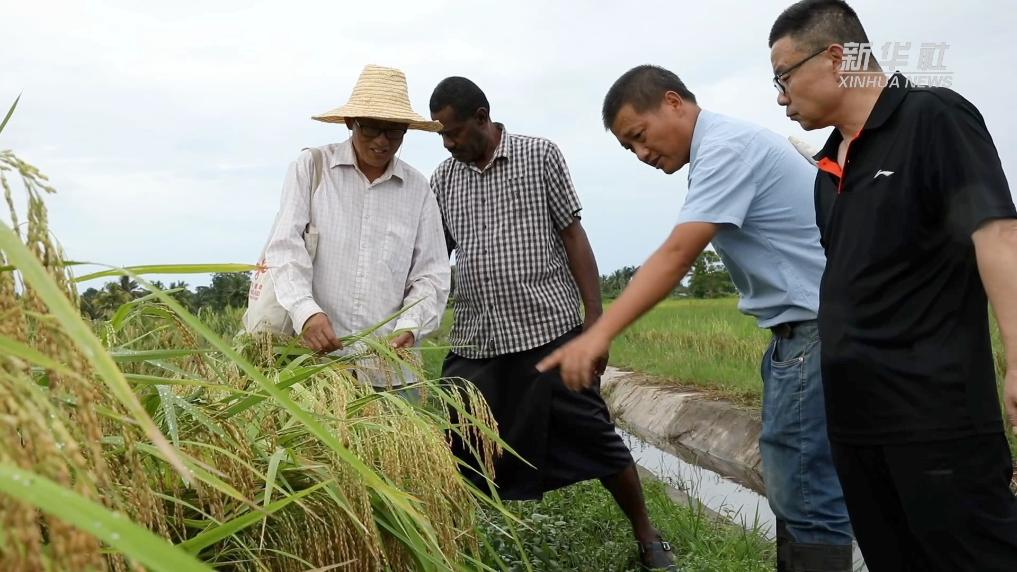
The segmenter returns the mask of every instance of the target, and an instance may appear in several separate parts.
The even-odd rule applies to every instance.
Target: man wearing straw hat
[[[398,318],[381,326],[374,334],[389,337],[392,348],[412,348],[420,338],[437,329],[447,300],[450,274],[439,211],[426,177],[395,156],[408,129],[437,132],[441,125],[417,115],[410,106],[405,76],[400,70],[370,65],[364,68],[346,105],[313,117],[317,121],[345,124],[353,133],[347,140],[302,152],[290,166],[283,187],[281,206],[266,252],[266,264],[271,267],[277,300],[288,311],[294,327],[309,348],[319,352],[333,352],[342,348],[341,337],[370,328],[402,310]],[[312,221],[320,236],[313,260],[305,246],[304,233]],[[377,375],[368,375],[376,386],[388,382],[398,386],[402,380],[381,380]],[[320,181],[315,189],[315,154],[321,158]]]
[[[575,392],[567,390],[557,372],[538,373],[535,364],[595,321],[602,312],[597,265],[579,217],[581,207],[561,151],[549,140],[510,133],[490,119],[488,99],[476,84],[464,77],[449,77],[436,86],[430,102],[431,117],[442,122],[442,142],[452,156],[439,166],[430,180],[443,216],[449,252],[456,252],[457,274],[453,324],[449,339],[454,348],[444,362],[443,377],[469,380],[483,393],[498,424],[500,436],[523,459],[506,453],[494,463],[497,494],[503,499],[540,499],[545,492],[588,479],[599,479],[612,494],[632,524],[644,568],[675,570],[670,544],[663,541],[649,520],[636,468],[628,448],[616,432],[598,386]],[[487,485],[477,472],[463,472],[484,490]],[[457,452],[468,463],[475,461],[459,444]],[[606,356],[602,356],[599,372],[606,364]]]

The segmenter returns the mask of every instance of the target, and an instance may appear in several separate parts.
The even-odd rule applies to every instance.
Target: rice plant
[[[122,305],[109,320],[85,321],[79,313],[75,280],[49,230],[43,195],[53,192],[45,176],[7,150],[0,152],[0,178],[11,215],[10,225],[0,221],[0,570],[181,570],[196,569],[275,570],[340,569],[347,570],[447,570],[480,568],[476,516],[479,505],[503,513],[503,506],[481,495],[461,478],[447,440],[455,432],[474,445],[488,467],[500,450],[493,421],[482,399],[469,387],[422,382],[427,399],[417,405],[357,382],[355,372],[362,357],[387,370],[420,369],[411,356],[394,352],[365,332],[346,340],[366,342],[363,355],[338,358],[316,355],[300,348],[293,340],[237,335],[237,316],[218,317],[210,326],[141,277],[141,273],[198,271],[182,266],[110,270],[138,281],[150,294]],[[11,177],[19,180],[29,200],[24,224],[15,210]],[[205,272],[251,269],[233,265],[201,268]]]

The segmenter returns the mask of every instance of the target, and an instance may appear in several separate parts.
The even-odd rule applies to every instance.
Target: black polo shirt
[[[870,444],[947,439],[1002,430],[989,330],[987,298],[979,275],[971,234],[989,219],[1017,217],[1000,159],[980,113],[972,104],[950,89],[916,86],[897,73],[888,82],[861,132],[850,143],[843,173],[836,160],[842,137],[836,129],[818,156],[820,170],[815,184],[817,219],[828,262],[821,285],[819,323],[822,340],[822,365],[831,441]]]

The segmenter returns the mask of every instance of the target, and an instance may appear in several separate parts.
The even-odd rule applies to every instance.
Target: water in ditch
[[[623,437],[637,464],[654,474],[658,479],[687,494],[709,509],[750,530],[755,530],[772,541],[775,536],[776,518],[764,497],[734,481],[709,470],[685,461],[676,455],[658,448],[619,428],[618,433]],[[854,558],[856,572],[867,572],[866,568],[856,544]]]
[[[776,519],[765,498],[757,493],[712,471],[687,462],[646,442],[631,434],[618,429],[638,464],[652,473],[659,479],[684,492],[713,511],[721,514],[748,529],[757,529],[769,539],[774,539]]]

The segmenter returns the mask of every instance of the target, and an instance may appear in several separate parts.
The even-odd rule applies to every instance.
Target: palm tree
[[[99,292],[95,296],[94,307],[99,316],[104,317],[109,317],[122,305],[133,300],[134,298],[130,291],[123,289],[121,282],[107,282]]]
[[[137,298],[144,294],[144,290],[141,290],[137,282],[133,280],[128,276],[121,276],[118,282],[115,284],[131,299]]]
[[[192,312],[196,312],[195,294],[189,290],[189,285],[184,281],[178,281],[170,283],[168,290],[176,290],[169,295],[172,297],[187,309]]]
[[[246,307],[248,294],[250,289],[250,277],[248,273],[218,273],[213,278],[213,287],[219,291],[218,300],[221,308],[229,307],[238,308]]]
[[[83,314],[92,319],[96,319],[100,318],[104,315],[98,305],[98,301],[100,293],[96,288],[90,287],[81,294],[80,299],[80,309]]]

